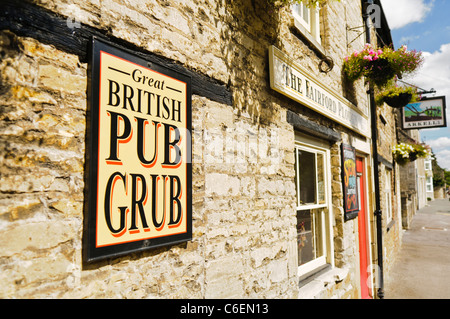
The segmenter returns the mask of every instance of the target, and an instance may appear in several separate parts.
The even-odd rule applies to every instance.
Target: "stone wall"
[[[2,116],[2,236],[2,296],[75,298],[84,297],[232,297],[255,296],[262,289],[272,296],[294,296],[296,272],[289,265],[288,252],[290,240],[294,239],[292,199],[295,195],[291,154],[280,159],[268,156],[274,146],[290,150],[291,139],[283,138],[285,129],[275,127],[269,130],[255,126],[249,117],[233,115],[233,107],[213,102],[198,96],[193,97],[194,154],[193,203],[194,240],[187,244],[164,248],[91,266],[83,265],[81,258],[84,192],[84,170],[86,98],[86,64],[80,64],[77,58],[31,39],[18,37],[8,32],[2,32],[2,49],[6,54],[2,64],[4,109]],[[243,149],[236,146],[236,136],[258,136],[251,145],[252,149]],[[207,139],[218,137],[222,137],[223,147],[218,154]],[[267,134],[275,135],[277,144],[272,143]]]
[[[434,199],[445,199],[446,197],[446,191],[445,187],[441,186],[443,187],[435,187],[434,190]]]
[[[1,44],[3,57],[1,65],[2,83],[1,147],[2,167],[1,200],[2,234],[1,238],[2,278],[3,282],[1,296],[6,297],[40,297],[61,295],[70,285],[79,285],[81,270],[81,242],[83,209],[86,94],[86,64],[80,64],[77,57],[56,50],[50,46],[39,43],[32,39],[20,38],[6,31],[1,33]]]
[[[349,51],[362,45],[362,37],[347,49],[346,25],[361,26],[360,1],[356,0],[333,3],[323,11],[323,46],[336,63],[332,72],[325,74],[318,70],[319,56],[306,42],[291,31],[291,15],[287,9],[275,10],[264,1],[241,0],[237,1],[212,0],[184,1],[175,0],[145,1],[130,0],[74,1],[34,1],[39,7],[62,16],[76,29],[78,23],[98,29],[108,36],[170,60],[191,71],[206,76],[231,92],[232,104],[217,102],[199,94],[192,96],[193,141],[193,240],[187,243],[165,247],[89,264],[82,261],[82,242],[85,196],[85,156],[88,79],[86,62],[52,45],[5,30],[0,32],[1,64],[1,89],[0,156],[2,160],[0,191],[0,248],[1,298],[294,298],[321,297],[358,298],[359,292],[358,221],[344,222],[340,168],[340,143],[331,147],[335,261],[337,271],[318,281],[319,291],[300,289],[297,274],[294,149],[294,128],[286,121],[286,110],[292,110],[309,120],[342,133],[342,142],[349,143],[356,133],[269,89],[268,46],[274,45],[302,63],[315,77],[338,92],[350,96],[341,76],[342,59]],[[367,107],[367,97],[362,81],[353,88],[352,100],[361,108]]]

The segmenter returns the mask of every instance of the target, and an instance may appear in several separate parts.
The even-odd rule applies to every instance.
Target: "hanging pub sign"
[[[404,130],[415,129],[422,129],[443,127],[447,127],[446,118],[446,101],[445,96],[440,96],[442,97],[425,98],[418,102],[409,104],[402,108],[402,127]]]
[[[192,238],[192,216],[191,115],[191,78],[167,68],[147,61],[109,43],[93,38],[91,55],[89,99],[90,107],[88,170],[88,205],[85,231],[85,259],[91,261],[161,246],[187,241]]]
[[[356,218],[359,212],[359,197],[357,185],[356,155],[356,151],[354,147],[350,146],[351,145],[341,144],[342,158],[342,178],[343,182],[344,204],[345,219],[348,220]]]

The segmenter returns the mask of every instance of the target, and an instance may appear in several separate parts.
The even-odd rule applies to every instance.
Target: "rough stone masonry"
[[[273,10],[263,1],[196,0],[192,1],[167,0],[149,1],[128,0],[74,1],[37,1],[36,10],[47,10],[55,15],[65,17],[76,33],[77,25],[86,25],[124,43],[169,60],[218,84],[231,92],[233,103],[225,103],[194,93],[192,98],[193,154],[193,240],[187,243],[160,248],[86,265],[82,260],[85,193],[86,124],[87,113],[88,62],[47,43],[6,30],[0,32],[1,61],[0,116],[0,233],[0,298],[297,298],[320,297],[352,298],[358,296],[357,223],[343,221],[339,144],[334,144],[331,150],[335,258],[337,269],[312,283],[306,291],[299,288],[297,257],[295,162],[294,154],[295,136],[293,127],[286,120],[287,109],[293,109],[319,124],[341,131],[345,142],[350,140],[351,132],[271,91],[269,87],[267,49],[272,44],[284,50],[300,61],[318,78],[329,86],[344,90],[338,66],[328,75],[320,73],[317,66],[320,61],[311,48],[290,30],[290,14],[287,9]],[[342,4],[336,3],[325,10],[324,43],[336,61],[346,52]],[[348,19],[354,24],[361,24],[360,1],[356,6],[348,6]],[[364,104],[367,98],[362,92],[354,98]]]

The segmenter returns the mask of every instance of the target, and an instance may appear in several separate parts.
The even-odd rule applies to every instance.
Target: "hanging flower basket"
[[[371,61],[370,60],[367,67],[367,71],[365,73],[367,78],[374,84],[378,87],[382,87],[386,85],[395,75],[395,71],[392,67],[388,60],[384,58],[380,58]]]
[[[409,154],[406,158],[400,155],[394,155],[394,161],[398,163],[399,165],[403,166],[410,162],[409,158]]]
[[[394,96],[388,96],[384,97],[384,101],[390,106],[394,108],[401,108],[409,104],[412,99],[412,94],[408,93],[399,93],[398,95]]]
[[[396,51],[388,47],[381,49],[373,49],[370,44],[366,44],[362,51],[355,51],[352,55],[345,57],[344,62],[343,70],[345,74],[350,81],[355,81],[364,77],[379,88],[384,88],[396,75],[399,79],[405,74],[413,72],[420,67],[423,62],[422,53],[414,50],[409,52],[406,46],[403,46]]]
[[[418,159],[418,153],[415,151],[414,151],[410,153],[409,156],[409,161],[412,162],[413,162]]]
[[[416,88],[412,87],[405,87],[397,86],[396,84],[392,84],[389,88],[376,92],[376,96],[375,98],[378,105],[385,103],[394,108],[401,108],[405,106],[410,103],[417,102],[420,98]]]
[[[402,143],[397,145],[393,149],[393,155],[394,161],[403,166],[408,163],[413,162],[419,158],[426,158],[431,156],[431,151],[419,144],[412,144]]]
[[[401,108],[411,103],[416,102],[420,100],[420,95],[417,91],[417,88],[413,87],[398,86],[393,80],[389,85],[389,87],[381,91],[377,90],[375,94],[375,100],[378,105],[385,103],[392,107],[397,108]]]

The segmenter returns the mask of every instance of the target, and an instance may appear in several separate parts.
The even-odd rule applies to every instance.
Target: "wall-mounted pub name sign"
[[[91,261],[143,250],[154,247],[178,243],[192,239],[192,203],[191,128],[191,81],[190,77],[146,60],[106,42],[93,38],[90,66],[91,82],[89,90],[90,113],[88,168],[89,174],[88,197],[88,209],[85,230],[85,259]]]
[[[359,108],[355,106],[348,100],[312,75],[312,73],[305,68],[297,61],[293,59],[272,45],[269,50],[270,85],[272,89],[298,102],[332,120],[339,123],[364,136],[370,137],[370,126],[368,114],[368,108]]]

